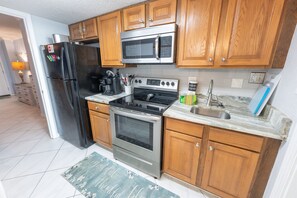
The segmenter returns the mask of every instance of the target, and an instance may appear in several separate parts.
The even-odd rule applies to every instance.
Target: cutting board
[[[263,85],[261,85],[252,99],[248,107],[253,114],[259,116],[262,111],[273,93],[279,82],[281,77],[281,73],[280,73],[273,79],[267,82]]]
[[[263,86],[261,85],[252,99],[248,107],[249,107],[249,109],[252,113],[256,115],[263,103],[267,97],[270,91],[270,87],[265,85]]]

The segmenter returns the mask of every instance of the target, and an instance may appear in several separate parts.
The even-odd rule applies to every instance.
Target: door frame
[[[47,86],[47,81],[44,70],[43,66],[43,62],[41,58],[40,51],[36,41],[31,16],[30,14],[23,12],[0,6],[0,13],[3,14],[22,19],[23,23],[24,30],[27,36],[27,39],[30,52],[27,53],[31,55],[33,64],[32,67],[34,67],[36,74],[37,83],[41,94],[41,98],[44,109],[45,116],[47,121],[49,132],[51,138],[55,138],[59,137],[59,133],[58,132],[54,114],[53,107],[50,96],[49,90]]]
[[[10,88],[10,84],[7,78],[7,76],[4,65],[3,66],[3,62],[4,61],[0,60],[0,73],[2,69],[3,73],[4,82],[6,83],[6,86],[8,90],[8,95],[11,95],[12,94]]]

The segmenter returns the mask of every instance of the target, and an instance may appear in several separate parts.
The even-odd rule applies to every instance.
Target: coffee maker
[[[116,75],[111,71],[110,70],[106,71],[106,76],[102,79],[100,81],[99,87],[100,93],[101,91],[103,95],[114,95],[118,94],[122,92],[121,87],[120,81],[120,77],[118,73],[118,71]]]

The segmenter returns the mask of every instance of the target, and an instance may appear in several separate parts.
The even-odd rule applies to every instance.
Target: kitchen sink
[[[200,115],[211,117],[223,119],[229,119],[231,118],[230,114],[225,111],[221,110],[217,110],[202,108],[196,107],[192,107],[190,111],[190,112],[195,114]]]

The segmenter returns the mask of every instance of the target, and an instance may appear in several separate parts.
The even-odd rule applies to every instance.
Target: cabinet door
[[[198,164],[200,152],[201,139],[192,136],[186,135],[168,130],[165,131],[164,148],[164,159],[163,170],[167,173],[184,181],[194,184],[196,183],[196,180],[198,168]]]
[[[257,153],[235,147],[229,146],[222,144],[209,141],[208,148],[206,156],[202,181],[202,188],[215,194],[224,197],[247,197],[257,164],[259,156],[259,154]]]
[[[124,29],[125,31],[135,29],[141,28],[145,27],[145,4],[140,5],[124,9],[123,11],[123,15],[124,19],[123,18],[124,24]]]
[[[102,66],[108,67],[113,66],[117,67],[118,66],[123,66],[122,61],[121,63],[122,58],[122,54],[121,43],[120,34],[122,29],[121,20],[121,15],[120,11],[118,11],[102,16],[98,17],[98,29],[101,52],[101,56]]]
[[[98,35],[97,30],[97,22],[95,17],[94,19],[90,19],[83,22],[83,26],[84,38],[86,39],[95,37],[95,39]]]
[[[83,39],[82,28],[82,23],[75,23],[77,24],[70,25],[69,28],[70,32],[71,40],[79,40]]]
[[[90,113],[91,129],[92,127],[93,140],[98,143],[110,148],[111,148],[112,143],[111,142],[111,135],[110,124],[109,115],[104,114],[92,111],[89,111]]]
[[[149,15],[148,26],[152,26],[170,23],[174,23],[176,20],[176,0],[158,0],[149,3],[149,9],[148,13]]]
[[[181,3],[181,14],[180,19],[178,40],[177,55],[177,63],[178,67],[186,67],[213,66],[214,62],[214,55],[217,39],[219,23],[221,8],[221,0],[183,0]]]
[[[222,31],[222,37],[220,47],[217,54],[216,60],[218,60],[217,64],[223,66],[268,66],[273,53],[273,48],[277,37],[277,33],[283,8],[284,0],[229,0],[228,3],[225,15],[225,22],[220,31]]]

